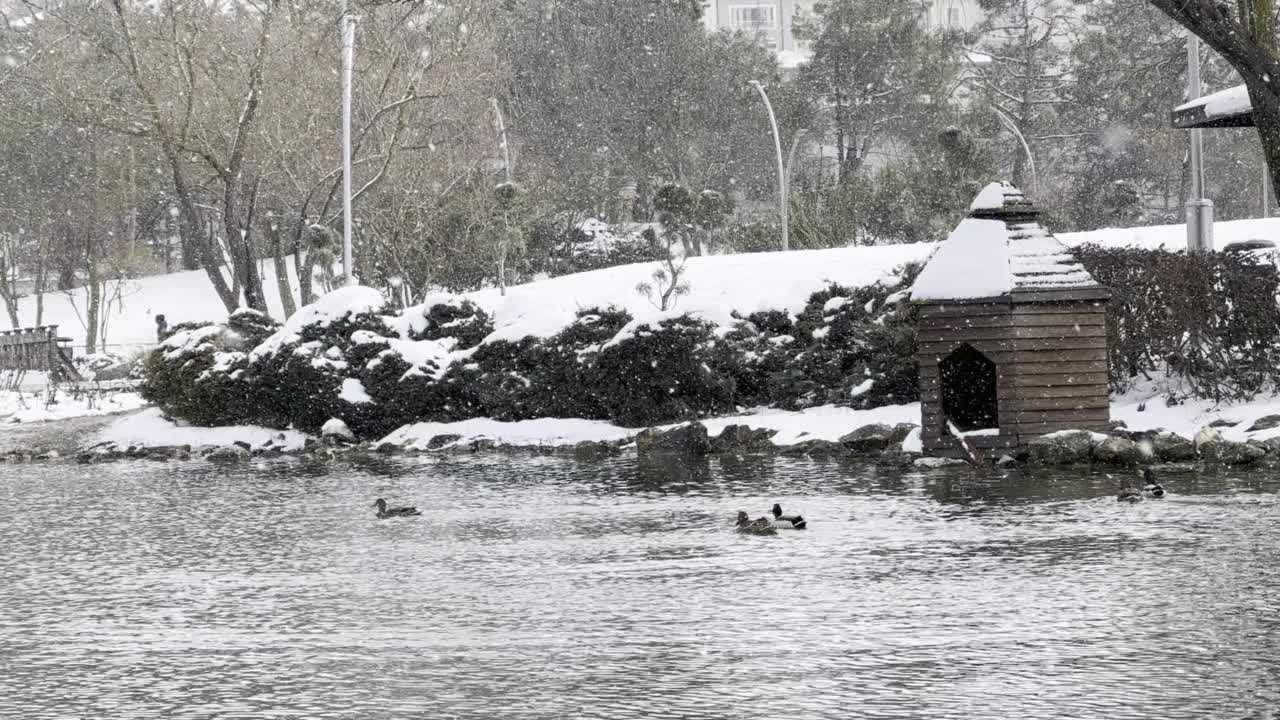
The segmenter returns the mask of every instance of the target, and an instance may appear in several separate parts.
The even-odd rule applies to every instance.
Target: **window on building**
[[[777,27],[776,7],[772,5],[759,5],[755,6],[731,6],[731,22],[733,30],[740,30],[748,32],[757,32],[773,30]]]

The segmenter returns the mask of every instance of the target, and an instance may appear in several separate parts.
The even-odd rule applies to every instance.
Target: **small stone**
[[[636,435],[636,446],[639,453],[658,453],[692,455],[705,455],[713,452],[705,425],[695,422],[662,431],[652,428],[647,429]]]
[[[1237,442],[1219,438],[1203,443],[1200,448],[1200,454],[1206,462],[1230,465],[1246,464],[1254,462],[1265,456],[1267,452],[1264,448],[1246,443]]]
[[[1048,465],[1074,464],[1088,462],[1094,445],[1093,433],[1082,430],[1070,430],[1051,434],[1033,439],[1027,445],[1029,460],[1034,463]]]
[[[1151,457],[1143,445],[1128,439],[1116,437],[1110,437],[1096,445],[1092,450],[1092,459],[1096,462],[1115,465],[1132,465],[1150,461]]]
[[[394,455],[403,453],[404,449],[401,445],[391,442],[385,442],[374,446],[374,452],[383,455]]]
[[[824,459],[845,457],[850,454],[848,449],[843,443],[821,440],[809,440],[803,442],[784,447],[779,454],[795,457],[808,457],[816,459]]]
[[[1234,427],[1240,424],[1240,422],[1219,418],[1209,423],[1208,427],[1215,428],[1221,428]]]
[[[754,429],[745,425],[727,425],[712,442],[713,451],[718,453],[733,452],[752,452],[767,451],[773,448],[771,439],[778,431],[770,429]]]
[[[1185,438],[1174,433],[1165,432],[1156,434],[1150,441],[1155,455],[1163,462],[1180,462],[1194,460],[1197,456],[1196,445],[1191,439]]]
[[[488,438],[479,438],[481,439],[476,439],[469,443],[469,448],[472,453],[476,453],[488,451],[494,449],[497,445],[495,440]]]
[[[457,442],[461,439],[461,435],[455,434],[441,434],[432,437],[428,440],[427,447],[428,450],[438,450]]]
[[[234,445],[215,449],[205,455],[205,459],[211,462],[220,463],[236,463],[248,461],[250,458],[250,453],[242,447]]]
[[[240,447],[247,451],[252,451],[252,446],[247,442],[239,440],[235,440],[232,444],[238,447]]]
[[[592,461],[609,458],[620,454],[620,449],[615,445],[607,442],[597,441],[583,441],[572,446],[572,454],[577,460]]]
[[[1011,467],[1019,464],[1015,458],[1007,454],[1000,457],[995,463],[996,466],[1001,467]]]
[[[880,453],[893,443],[895,432],[894,428],[884,423],[873,423],[859,428],[841,437],[838,441],[854,454],[873,454]],[[899,444],[906,435],[904,434],[897,439]]]
[[[1272,429],[1280,427],[1280,415],[1273,414],[1259,418],[1248,428],[1247,432],[1253,432]]]
[[[954,458],[938,457],[923,457],[916,460],[913,464],[916,468],[931,469],[935,469],[952,466],[967,465],[966,461]]]
[[[342,420],[338,418],[331,418],[322,425],[321,430],[321,437],[326,440],[332,441],[351,442],[355,442],[356,438],[354,434],[346,423]]]

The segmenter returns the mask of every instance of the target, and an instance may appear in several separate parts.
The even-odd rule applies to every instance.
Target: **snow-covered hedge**
[[[831,286],[815,293],[799,317],[784,311],[754,312],[729,328],[677,310],[638,321],[621,308],[581,308],[572,322],[550,337],[492,338],[493,321],[476,305],[452,296],[436,296],[427,304],[395,314],[376,290],[360,287],[339,289],[300,311],[279,327],[259,315],[236,315],[226,323],[180,328],[147,359],[146,395],[170,414],[196,424],[252,424],[316,432],[331,418],[341,419],[358,437],[377,438],[406,423],[489,417],[508,421],[557,416],[604,420],[634,427],[701,417],[764,404],[795,408],[826,404],[868,407],[914,399],[914,337],[902,297],[913,273],[901,273],[892,285],[853,289]]]

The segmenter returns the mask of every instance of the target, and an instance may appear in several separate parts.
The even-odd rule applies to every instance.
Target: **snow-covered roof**
[[[1106,293],[1063,244],[1037,221],[1038,212],[1019,189],[1008,183],[993,183],[982,190],[972,204],[970,213],[935,251],[918,277],[912,289],[912,298],[918,301],[935,301],[1009,297],[1017,293],[1053,293],[1061,291],[1096,291],[1101,295]]]
[[[1172,123],[1175,128],[1185,129],[1223,127],[1254,127],[1251,100],[1246,86],[1240,85],[1222,91],[1207,95],[1177,107],[1172,113]]]

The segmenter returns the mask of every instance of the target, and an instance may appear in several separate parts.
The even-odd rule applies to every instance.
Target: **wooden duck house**
[[[912,288],[913,301],[918,304],[918,354],[923,450],[928,455],[961,457],[964,453],[955,433],[961,434],[978,449],[1013,449],[1038,436],[1066,429],[1097,429],[1109,422],[1109,408],[1105,314],[1109,291],[1097,283],[1061,242],[1039,224],[1037,209],[1012,184],[998,183],[987,186],[972,204],[970,214],[934,252]]]

